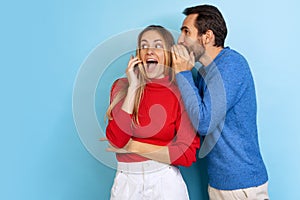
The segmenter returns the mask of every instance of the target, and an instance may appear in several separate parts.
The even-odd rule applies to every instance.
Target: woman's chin
[[[160,75],[153,73],[146,73],[147,77],[147,78],[152,79],[159,79],[164,77],[164,74],[160,74]]]
[[[152,79],[156,77],[155,75],[147,73],[147,77],[148,79]]]

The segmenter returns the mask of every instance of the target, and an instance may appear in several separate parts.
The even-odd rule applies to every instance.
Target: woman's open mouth
[[[146,64],[146,69],[148,72],[152,72],[156,67],[158,63],[159,62],[155,59],[149,58],[151,59],[147,59]]]

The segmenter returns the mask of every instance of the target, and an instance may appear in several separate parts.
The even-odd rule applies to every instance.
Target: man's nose
[[[184,38],[183,34],[180,34],[180,35],[177,42],[179,44],[183,44],[184,42]]]

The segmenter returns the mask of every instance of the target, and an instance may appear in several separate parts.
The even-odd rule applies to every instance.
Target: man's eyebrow
[[[190,29],[186,26],[182,26],[180,29],[181,31],[185,29],[189,29],[188,30]]]

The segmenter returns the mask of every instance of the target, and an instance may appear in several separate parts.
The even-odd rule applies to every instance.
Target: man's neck
[[[218,54],[222,51],[223,47],[213,47],[206,49],[206,50],[203,56],[200,57],[199,62],[203,64],[202,65],[206,67],[207,66],[216,58]]]

